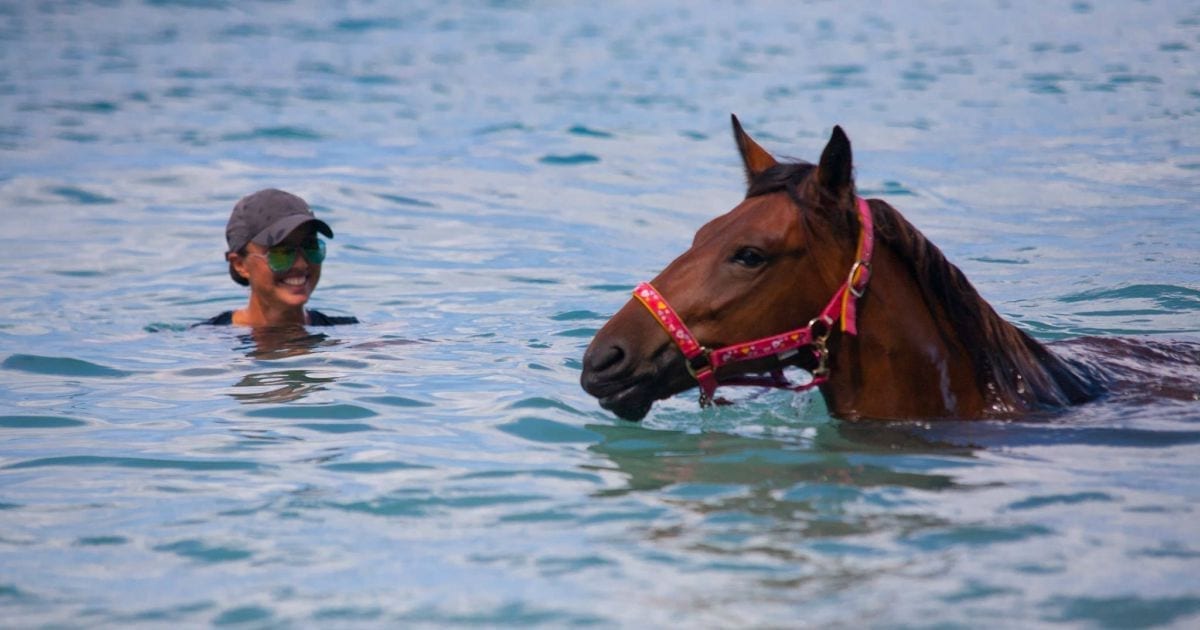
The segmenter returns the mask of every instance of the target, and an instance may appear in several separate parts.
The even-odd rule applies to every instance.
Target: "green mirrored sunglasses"
[[[318,239],[316,241],[303,244],[299,246],[278,246],[269,248],[266,254],[253,253],[249,255],[263,257],[272,271],[277,273],[287,271],[294,265],[297,255],[303,255],[309,264],[317,265],[322,264],[326,255],[326,246],[322,240]]]

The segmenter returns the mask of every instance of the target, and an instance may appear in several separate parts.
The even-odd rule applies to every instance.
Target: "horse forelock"
[[[745,198],[755,197],[796,188],[816,169],[815,165],[801,161],[793,162],[779,163],[764,170],[750,181]]]
[[[857,217],[851,202],[855,195],[852,185],[841,200],[822,188],[813,176],[818,166],[804,161],[792,161],[777,164],[765,170],[751,181],[746,194],[746,199],[780,192],[784,192],[799,209],[814,206],[824,208],[838,208],[844,211],[828,214],[837,233],[850,229],[852,241],[858,227]]]

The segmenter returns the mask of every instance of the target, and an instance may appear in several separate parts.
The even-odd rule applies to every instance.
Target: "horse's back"
[[[1082,337],[1048,344],[1056,354],[1097,381],[1109,397],[1127,402],[1151,402],[1161,400],[1194,401],[1200,400],[1200,339],[1169,339],[1145,337]]]

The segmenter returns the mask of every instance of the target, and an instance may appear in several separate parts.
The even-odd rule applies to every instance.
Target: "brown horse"
[[[639,292],[599,330],[584,355],[581,385],[607,409],[628,420],[642,419],[655,401],[702,384],[702,405],[718,384],[746,382],[745,375],[772,372],[776,379],[761,382],[780,386],[781,367],[794,364],[812,372],[831,414],[845,419],[1007,418],[1040,409],[1058,408],[1091,400],[1103,392],[1098,375],[1059,357],[1002,318],[980,296],[960,270],[896,210],[882,200],[861,201],[855,194],[851,146],[841,127],[835,127],[818,163],[780,163],[744,132],[735,115],[732,126],[748,180],[747,198],[736,207],[699,229],[690,247]],[[764,351],[782,342],[793,344],[784,352]]]

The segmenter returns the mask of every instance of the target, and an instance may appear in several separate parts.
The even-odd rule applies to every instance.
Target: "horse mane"
[[[948,260],[939,248],[889,204],[879,199],[869,202],[878,243],[888,247],[906,263],[927,307],[950,328],[940,332],[950,345],[957,345],[968,354],[980,386],[987,388],[986,395],[999,412],[1011,411],[1006,401],[1021,401],[1028,405],[1060,407],[1093,399],[1100,393],[1096,380],[1081,373],[1082,366],[1070,364],[1053,354],[1040,343],[1002,318],[978,292],[959,268]],[[799,191],[816,166],[805,162],[788,162],[771,167],[755,177],[748,187],[747,198],[784,191],[799,208],[804,208]],[[859,222],[856,213],[847,210],[830,218],[835,232],[846,235],[849,243],[855,242]],[[837,202],[822,190],[828,205]]]

